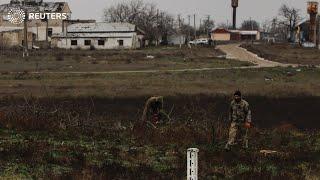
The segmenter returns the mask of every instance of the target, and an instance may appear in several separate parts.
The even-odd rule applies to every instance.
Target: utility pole
[[[49,20],[47,16],[46,19],[46,45],[48,49],[49,47],[49,43],[48,36],[49,24]]]
[[[202,18],[200,18],[199,31],[199,38],[200,38],[202,31]]]
[[[159,9],[157,9],[157,16],[156,14],[157,18],[156,16],[157,20],[157,27],[156,30],[157,28],[156,33],[156,46],[158,46],[159,42]]]
[[[28,49],[28,29],[27,25],[28,17],[28,13],[26,8],[24,8],[24,12],[26,13],[26,16],[24,20],[24,42],[23,46],[24,44],[23,58],[27,57],[29,56]]]
[[[320,49],[320,18],[318,17],[317,18],[318,33],[318,37],[317,44],[317,48]]]
[[[196,15],[194,13],[194,41],[196,38]]]
[[[181,16],[179,13],[178,17],[178,21],[179,27],[178,31],[179,33],[178,32],[179,37],[179,41],[180,49],[182,47],[182,43],[181,40],[182,42],[181,37]]]
[[[253,33],[253,27],[252,18],[250,17],[251,30]],[[251,35],[251,42],[253,45],[253,35]]]
[[[191,21],[191,17],[189,14],[188,16],[188,43],[190,40],[191,33],[190,30]]]
[[[207,19],[206,32],[209,37],[209,33],[210,21],[210,14],[209,16],[208,14]],[[210,31],[211,31],[211,30],[210,29]]]

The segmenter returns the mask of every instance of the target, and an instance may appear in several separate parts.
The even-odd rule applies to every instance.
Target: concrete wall
[[[36,40],[39,41],[45,41],[46,39],[46,26],[40,26],[38,27],[29,27],[28,30],[29,31],[33,32],[36,36]],[[51,28],[53,34],[57,34],[62,33],[62,27],[58,26],[50,26],[47,28]],[[48,40],[51,41],[51,39],[52,38],[48,37]]]
[[[213,33],[212,36],[212,40],[219,41],[228,41],[232,38],[231,37],[230,33]]]
[[[169,36],[168,39],[168,43],[174,45],[180,45],[180,43],[183,44],[185,44],[186,38],[186,36],[182,35],[171,35],[173,36]]]
[[[22,41],[24,41],[24,34],[22,30],[20,31],[16,31],[0,32],[0,46],[9,47],[18,46],[22,45]],[[32,32],[28,32],[28,44],[29,48],[31,48],[33,44],[33,36]]]
[[[127,37],[119,38],[121,37],[111,38],[86,38],[82,37],[78,38],[53,38],[52,41],[52,46],[54,47],[68,49],[91,49],[89,48],[93,47],[96,49],[123,49],[140,48],[140,45],[139,40],[137,36],[133,36],[131,37]],[[105,40],[105,44],[104,46],[98,45],[98,40]],[[91,40],[91,46],[86,46],[85,44],[85,40]],[[77,40],[77,45],[71,45],[71,40]],[[119,46],[119,40],[123,40],[123,46]]]

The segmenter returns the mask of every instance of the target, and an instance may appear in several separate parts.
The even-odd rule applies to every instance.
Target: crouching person
[[[161,96],[156,96],[148,99],[145,105],[142,117],[142,121],[144,122],[148,121],[154,124],[155,125],[159,123],[160,122],[163,109],[163,97]]]

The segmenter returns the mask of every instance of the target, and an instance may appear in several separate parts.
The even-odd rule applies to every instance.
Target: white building
[[[176,45],[185,44],[186,40],[186,36],[181,34],[182,35],[176,34],[168,36],[168,44],[171,45]]]
[[[143,46],[144,32],[135,25],[127,23],[109,23],[101,22],[99,23],[83,23],[73,24],[68,26],[66,31],[64,34],[54,35],[52,37],[52,45],[53,47],[69,49],[92,49],[90,48],[99,49],[124,49],[139,48]]]

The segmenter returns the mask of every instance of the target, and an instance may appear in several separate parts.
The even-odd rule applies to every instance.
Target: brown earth
[[[145,100],[149,97],[115,98],[83,98],[36,98],[28,99],[6,98],[1,101],[1,118],[0,125],[3,127],[25,130],[42,130],[54,132],[61,127],[67,128],[72,126],[81,125],[84,129],[71,129],[71,131],[80,132],[90,135],[100,135],[105,133],[105,129],[117,123],[127,126],[131,126],[140,120]],[[288,123],[299,129],[316,129],[320,128],[320,123],[318,123],[318,114],[317,110],[320,104],[320,97],[307,97],[303,96],[299,97],[273,98],[254,96],[245,97],[250,103],[253,114],[253,120],[256,127],[263,128],[270,128]],[[165,97],[165,108],[167,112],[171,112],[171,117],[175,123],[185,123],[193,121],[204,125],[220,120],[227,122],[229,102],[230,98],[226,96],[192,95],[179,95]]]
[[[225,152],[223,148],[227,135],[228,123],[226,119],[228,108],[229,97],[224,96],[188,95],[165,97],[165,110],[171,113],[172,121],[166,125],[159,125],[157,129],[145,129],[143,136],[137,136],[132,130],[135,123],[141,116],[143,104],[147,97],[124,98],[100,98],[20,99],[13,98],[1,99],[2,114],[0,120],[0,136],[1,140],[0,159],[0,169],[10,169],[17,174],[30,174],[34,178],[49,177],[56,179],[184,179],[186,172],[186,149],[190,147],[198,147],[200,151],[199,158],[199,177],[203,179],[217,178],[256,179],[301,179],[307,176],[315,176],[319,169],[319,135],[307,129],[317,130],[320,126],[318,122],[317,109],[320,104],[319,97],[270,98],[254,96],[246,97],[252,107],[255,126],[250,133],[250,147],[247,151],[237,147],[232,152]],[[258,153],[262,149],[269,149],[278,151],[276,155],[265,156]]]

